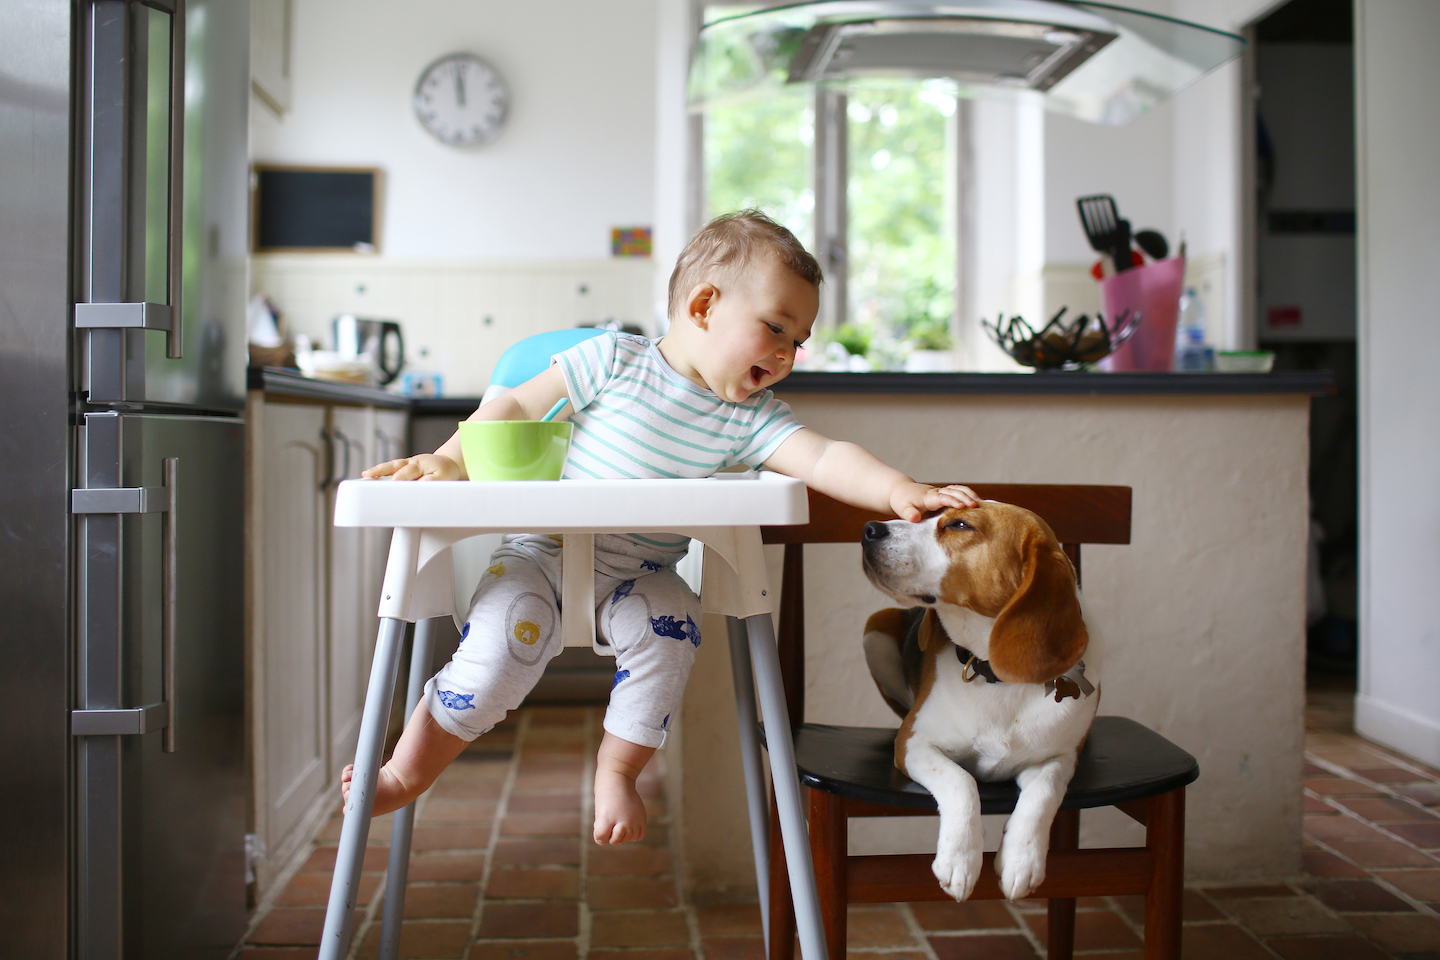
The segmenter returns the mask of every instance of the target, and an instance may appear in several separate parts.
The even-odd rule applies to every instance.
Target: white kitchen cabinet
[[[249,700],[254,778],[254,896],[261,896],[291,856],[312,838],[338,800],[338,773],[353,757],[376,634],[380,584],[389,543],[389,531],[333,527],[334,486],[380,460],[403,456],[407,424],[406,411],[268,397],[259,390],[250,393],[246,419],[249,438],[247,505],[248,654]]]
[[[329,525],[329,692],[330,766],[334,776],[354,756],[376,626],[376,607],[364,608],[369,568],[367,544],[369,530],[362,528],[339,528]],[[370,464],[375,412],[373,408],[331,407],[330,442],[335,452],[333,480],[354,479]],[[327,486],[327,513],[333,513],[334,484]]]
[[[251,0],[251,72],[252,88],[261,101],[278,115],[283,115],[291,107],[291,71],[290,67],[292,7],[291,0]]]
[[[325,406],[256,402],[252,399],[247,412],[249,482],[247,486],[247,673],[250,682],[247,703],[253,752],[254,824],[257,876],[262,888],[273,873],[262,868],[279,863],[294,847],[306,821],[313,818],[317,799],[329,786],[329,725],[326,684],[327,497],[325,491],[330,465]]]

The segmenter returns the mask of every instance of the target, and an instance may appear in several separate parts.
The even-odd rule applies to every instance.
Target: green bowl
[[[463,421],[458,424],[463,458],[469,480],[484,481],[555,480],[561,477],[568,452],[573,426],[570,422],[512,421]]]

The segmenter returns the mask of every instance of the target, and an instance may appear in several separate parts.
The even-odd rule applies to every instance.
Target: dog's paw
[[[963,901],[969,897],[979,876],[983,860],[983,849],[977,844],[946,844],[942,841],[932,864],[932,870],[943,890],[956,901]]]
[[[1017,901],[1025,898],[1038,888],[1045,878],[1046,845],[1039,842],[1033,836],[1025,837],[1006,832],[995,857],[994,866],[1003,896],[1012,901]]]

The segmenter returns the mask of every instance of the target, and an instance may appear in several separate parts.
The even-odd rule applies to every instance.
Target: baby
[[[701,478],[736,464],[772,469],[853,505],[915,521],[927,512],[979,502],[966,486],[937,488],[917,482],[852,443],[831,440],[801,426],[768,388],[786,377],[817,316],[821,267],[789,231],[756,211],[717,217],[694,236],[679,257],[669,283],[670,330],[657,342],[624,334],[603,334],[555,356],[548,370],[475,410],[470,420],[538,419],[566,396],[574,431],[563,478]],[[617,667],[594,776],[594,841],[610,845],[643,839],[647,817],[634,782],[666,735],[700,642],[701,605],[673,568],[688,547],[686,538],[632,534],[594,537],[597,632],[614,653]],[[379,773],[373,812],[378,815],[411,803],[473,741],[519,705],[561,647],[558,631],[561,547],[557,537],[531,534],[507,537],[475,591],[459,650],[430,682],[391,756]],[[453,480],[466,478],[457,433],[435,452],[377,464],[363,476],[399,480]],[[341,786],[347,797],[351,770],[346,767]]]

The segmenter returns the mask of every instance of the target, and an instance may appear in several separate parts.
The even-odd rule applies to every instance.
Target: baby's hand
[[[897,516],[910,522],[918,522],[926,513],[951,507],[969,507],[978,505],[981,499],[967,486],[953,484],[942,487],[935,487],[917,482],[901,483],[891,493],[891,506]]]
[[[457,480],[461,477],[459,467],[454,460],[440,454],[421,454],[410,457],[383,462],[363,471],[362,478],[385,478],[402,481],[415,480],[427,481],[436,480]]]

